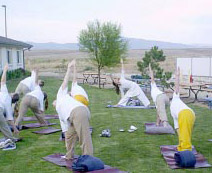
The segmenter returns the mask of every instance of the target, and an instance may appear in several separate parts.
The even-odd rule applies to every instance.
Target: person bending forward
[[[157,111],[157,120],[156,125],[159,126],[161,122],[163,126],[166,127],[168,125],[168,121],[166,111],[166,107],[169,103],[169,99],[165,93],[159,90],[159,89],[156,84],[154,79],[154,75],[152,69],[151,70],[151,66],[149,63],[149,69],[151,80],[151,96],[153,100],[154,104],[155,103]]]
[[[177,148],[179,150],[177,151],[192,150],[192,145],[191,141],[193,128],[195,120],[195,115],[194,111],[190,108],[180,99],[179,90],[179,81],[180,69],[178,68],[176,73],[175,90],[173,94],[173,98],[170,105],[170,109],[172,117],[173,117],[175,129],[177,130],[178,134],[179,144]]]
[[[34,90],[26,94],[23,98],[20,104],[19,114],[16,120],[15,124],[17,125],[21,122],[23,117],[24,117],[27,112],[28,108],[30,108],[33,112],[38,120],[40,124],[44,126],[47,125],[43,117],[44,109],[44,99],[46,99],[46,102],[48,102],[47,98],[48,97],[44,98],[44,94],[41,89],[41,88],[38,84],[38,73],[36,69],[35,74],[35,86]],[[45,107],[47,110],[47,104],[45,104],[46,105]]]
[[[74,158],[74,148],[76,143],[78,139],[81,146],[83,156],[84,155],[93,155],[93,148],[91,136],[89,129],[89,125],[90,113],[87,107],[83,104],[71,97],[68,92],[68,82],[70,75],[71,66],[76,62],[72,60],[72,62],[68,64],[68,68],[62,84],[58,91],[57,96],[57,100],[54,101],[52,105],[56,107],[56,110],[59,116],[61,128],[62,128],[62,132],[65,132],[65,140],[67,152],[65,156],[66,159],[70,159]]]
[[[123,61],[121,58],[122,69],[121,78],[117,80],[112,79],[114,85],[115,85],[117,93],[118,94],[120,90],[121,95],[121,99],[118,103],[117,105],[123,106],[127,106],[126,105],[130,98],[135,97],[136,97],[142,102],[145,107],[148,107],[150,104],[150,102],[142,90],[140,86],[136,83],[125,79],[124,74],[124,66]],[[126,89],[127,91],[124,95],[124,91]]]
[[[3,144],[3,146],[0,146],[1,148],[4,147],[3,149],[5,150],[14,149],[16,148],[15,142],[16,140],[12,133],[10,128],[7,122],[8,121],[11,125],[13,129],[15,134],[18,134],[19,132],[15,125],[14,124],[14,119],[12,113],[12,100],[7,88],[6,83],[6,73],[8,69],[8,65],[5,65],[2,76],[1,80],[0,97],[0,129],[6,139],[7,142],[9,138],[11,142],[10,146],[5,147],[5,142],[0,144]]]

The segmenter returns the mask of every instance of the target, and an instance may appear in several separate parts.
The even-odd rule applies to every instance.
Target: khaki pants
[[[29,93],[30,92],[29,88],[25,85],[21,83],[19,83],[15,91],[15,93],[19,93],[17,94],[25,96],[28,92]]]
[[[16,120],[15,124],[18,125],[27,112],[28,108],[30,108],[33,112],[38,120],[40,124],[46,124],[46,123],[43,117],[43,113],[39,110],[39,104],[40,104],[38,100],[34,97],[29,95],[25,95],[27,96],[24,96],[20,104],[19,115],[17,119]]]
[[[65,132],[65,139],[66,147],[67,151],[66,156],[67,159],[70,159],[74,157],[74,148],[77,141],[79,138],[79,143],[82,150],[82,155],[93,155],[93,148],[91,136],[89,128],[89,119],[90,113],[85,107],[81,106],[76,108],[71,112],[69,119],[70,123],[70,126],[67,132]]]
[[[166,111],[166,107],[169,103],[169,99],[165,93],[158,95],[156,99],[157,116],[157,118],[158,120],[156,121],[163,121],[161,122],[168,121]]]
[[[0,108],[0,129],[6,139],[9,139],[14,140],[14,138],[9,126],[5,117],[4,116],[3,110],[4,109]]]

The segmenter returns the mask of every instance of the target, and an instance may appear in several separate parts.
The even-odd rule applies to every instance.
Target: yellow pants
[[[179,140],[178,151],[190,150],[191,152],[192,148],[191,139],[193,127],[195,121],[195,117],[194,113],[190,110],[189,109],[185,109],[181,111],[180,112],[178,117],[179,129],[179,135],[178,133]]]
[[[89,104],[88,100],[83,96],[81,95],[75,95],[74,98],[75,99],[85,105],[88,106]]]

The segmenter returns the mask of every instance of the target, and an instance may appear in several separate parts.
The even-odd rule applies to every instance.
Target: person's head
[[[44,96],[45,106],[45,110],[49,109],[48,108],[48,97],[47,93],[43,92]]]
[[[13,104],[19,101],[19,94],[17,93],[12,93],[11,96],[12,100],[12,104]]]
[[[43,87],[44,85],[44,81],[43,80],[39,80],[38,83],[40,87]]]

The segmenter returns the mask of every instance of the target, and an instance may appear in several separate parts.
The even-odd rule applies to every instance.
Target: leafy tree
[[[79,39],[80,48],[81,50],[85,50],[89,52],[93,61],[97,66],[98,70],[98,79],[99,87],[100,89],[101,79],[100,77],[102,68],[106,66],[109,67],[114,66],[120,62],[120,58],[125,55],[125,54],[127,50],[127,43],[121,36],[121,26],[110,22],[102,23],[102,24],[97,20],[93,22],[89,22],[87,25],[87,29],[85,29],[81,31],[78,39]]]
[[[162,84],[167,87],[171,86],[166,81],[170,79],[172,75],[172,73],[170,72],[164,72],[164,69],[161,68],[159,64],[159,62],[165,61],[166,58],[164,54],[163,55],[163,50],[158,50],[158,48],[157,46],[153,46],[150,51],[146,51],[143,59],[141,60],[143,61],[138,61],[137,64],[139,71],[141,71],[142,76],[146,77],[150,77],[149,76],[147,72],[149,64],[150,64],[154,72],[155,70],[155,77],[160,79]],[[173,85],[172,83],[171,85]]]

